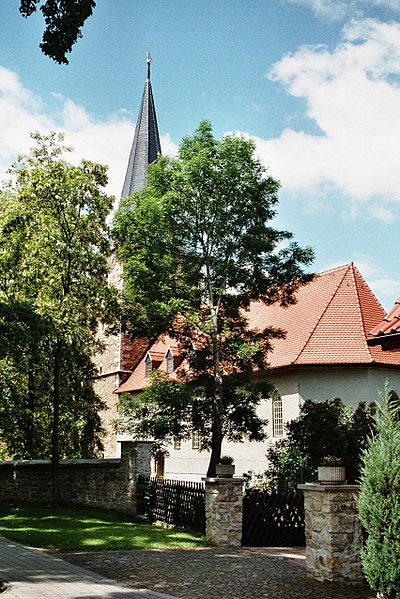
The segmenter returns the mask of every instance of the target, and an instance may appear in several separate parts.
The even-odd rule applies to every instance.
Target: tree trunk
[[[62,343],[60,339],[58,339],[54,355],[54,379],[53,402],[53,418],[52,441],[52,506],[58,509],[61,505],[60,481],[59,474],[59,419],[60,397],[60,377],[61,371]]]
[[[218,463],[221,456],[223,434],[222,433],[222,424],[221,401],[214,395],[213,420],[212,427],[211,454],[207,472],[207,477],[216,477],[216,466]]]
[[[214,387],[213,410],[211,453],[210,460],[207,472],[207,477],[216,477],[216,466],[221,456],[223,433],[223,418],[224,414],[222,398],[222,377],[220,361],[220,355],[218,339],[217,315],[214,309],[211,309],[213,324],[212,338],[214,355]]]
[[[25,445],[26,457],[29,459],[33,459],[36,457],[34,453],[35,451],[34,443],[33,439],[34,435],[34,422],[35,400],[35,394],[34,390],[35,380],[33,372],[33,364],[31,358],[28,365],[28,383],[27,406],[27,412],[25,426]]]

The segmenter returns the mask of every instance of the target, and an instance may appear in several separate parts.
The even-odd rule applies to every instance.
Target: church
[[[260,416],[268,420],[268,438],[266,442],[224,443],[222,453],[231,455],[235,461],[237,474],[262,472],[266,466],[265,456],[268,445],[283,437],[285,433],[285,423],[297,417],[302,402],[307,399],[319,401],[340,397],[346,404],[355,406],[361,401],[374,402],[386,382],[400,396],[400,347],[387,352],[385,346],[370,342],[385,317],[384,310],[354,264],[350,263],[317,274],[313,280],[297,292],[295,304],[285,308],[278,305],[267,306],[260,302],[254,302],[246,315],[250,328],[261,330],[268,326],[286,330],[286,337],[273,341],[273,350],[267,357],[268,369],[256,375],[266,378],[274,384],[275,390],[272,397],[260,406]],[[176,341],[164,335],[150,346],[145,339],[133,342],[125,333],[121,334],[102,338],[106,349],[95,358],[98,370],[96,390],[108,406],[101,416],[105,430],[105,457],[117,457],[119,450],[119,442],[130,437],[116,434],[112,423],[116,419],[119,396],[123,393],[138,393],[149,384],[152,371],[159,370],[171,375],[180,367],[182,361]],[[145,187],[148,165],[156,161],[161,152],[161,148],[154,100],[150,78],[151,58],[147,57],[147,74],[121,198]],[[166,457],[159,456],[154,467],[158,475],[176,479],[199,480],[205,475],[209,459],[209,452],[200,452],[198,440],[194,434],[191,440],[175,442],[170,448]],[[121,267],[112,258],[109,281],[118,286],[122,286]]]

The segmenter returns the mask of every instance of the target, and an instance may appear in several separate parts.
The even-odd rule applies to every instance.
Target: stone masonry
[[[151,449],[152,443],[148,441],[121,442],[121,458],[104,460],[61,460],[60,468],[61,501],[65,504],[75,504],[135,513],[136,509],[136,482],[140,476],[150,477],[151,455]],[[23,460],[0,462],[0,500],[4,501],[28,503],[50,503],[52,498],[52,470],[50,461],[46,460],[34,461]]]
[[[242,526],[243,494],[245,479],[241,478],[226,478],[222,479],[208,478],[205,481],[206,496],[205,500],[206,518],[206,536],[210,543],[217,546],[241,546]]]
[[[306,552],[306,567],[309,574],[316,579],[330,581],[339,581],[352,584],[360,583],[363,579],[360,555],[360,550],[362,543],[362,531],[355,498],[359,490],[358,485],[325,485],[313,483],[298,486],[304,493],[305,516]]]

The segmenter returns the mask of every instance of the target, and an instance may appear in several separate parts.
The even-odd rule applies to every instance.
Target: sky
[[[296,241],[315,249],[314,273],[353,261],[385,309],[389,310],[400,293],[400,271],[395,265],[399,252],[400,182],[400,1],[392,0],[99,0],[69,58],[69,65],[58,65],[42,54],[38,46],[45,26],[40,11],[27,19],[20,17],[17,0],[1,0],[2,29],[0,39],[0,180],[7,179],[7,170],[17,156],[31,148],[30,132],[64,131],[66,144],[75,148],[70,161],[85,158],[109,165],[108,192],[119,198],[146,76],[146,51],[152,52],[151,78],[164,154],[174,154],[183,136],[192,134],[202,119],[210,120],[217,138],[231,132],[255,140],[256,152],[271,175],[281,182],[276,226],[292,232]]]

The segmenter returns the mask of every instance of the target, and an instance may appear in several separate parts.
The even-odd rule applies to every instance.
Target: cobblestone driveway
[[[154,550],[63,554],[62,558],[115,579],[133,587],[145,587],[151,590],[186,599],[363,599],[373,599],[376,595],[365,586],[355,587],[333,583],[321,583],[307,577],[305,569],[304,549],[248,548],[234,549],[201,548],[182,550]]]

